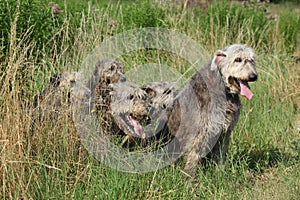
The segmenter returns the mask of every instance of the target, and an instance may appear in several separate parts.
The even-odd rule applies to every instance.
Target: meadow
[[[296,199],[300,199],[300,133],[297,129],[300,123],[300,95],[299,36],[300,32],[299,5],[296,1],[279,9],[277,4],[250,4],[244,5],[224,1],[208,4],[203,8],[196,5],[180,4],[159,4],[152,1],[92,1],[60,0],[56,2],[60,7],[61,13],[55,14],[45,0],[28,0],[11,2],[7,0],[0,0],[1,41],[0,48],[0,157],[0,199],[7,199]],[[192,185],[187,183],[185,175],[180,165],[174,164],[152,172],[137,174],[122,172],[108,167],[100,162],[89,153],[81,143],[72,119],[70,106],[62,109],[58,121],[45,120],[32,130],[34,121],[32,117],[33,97],[41,91],[49,81],[50,76],[59,72],[79,70],[83,61],[101,42],[127,30],[143,27],[163,27],[183,33],[197,42],[212,56],[215,51],[233,43],[246,43],[257,52],[258,81],[250,85],[255,95],[251,101],[242,98],[243,107],[239,121],[232,135],[227,159],[224,166],[216,166],[212,164],[205,167],[200,166],[198,176]],[[170,66],[180,74],[189,77],[191,73],[186,73],[189,68],[186,61],[176,55],[161,50],[145,49],[128,53],[117,58],[125,66],[125,71],[129,71],[138,65],[150,63],[160,63]],[[276,15],[267,12],[276,6]]]

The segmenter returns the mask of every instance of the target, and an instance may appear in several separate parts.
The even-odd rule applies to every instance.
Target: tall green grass
[[[254,24],[253,19],[243,20],[237,23],[225,20],[223,24],[211,22],[209,32],[203,29],[198,13],[184,8],[165,8],[165,14],[162,22],[166,22],[166,26],[185,33],[205,47],[211,54],[218,49],[232,43],[241,42],[254,46],[257,53],[257,68],[260,80],[250,85],[256,96],[250,101],[243,100],[243,107],[239,122],[233,133],[227,160],[224,167],[209,165],[205,168],[200,167],[199,176],[192,184],[188,184],[180,165],[172,165],[152,173],[140,174],[131,174],[114,170],[100,163],[85,150],[77,135],[68,106],[62,108],[58,122],[46,119],[32,130],[32,124],[36,123],[28,110],[32,109],[32,96],[44,87],[50,75],[56,72],[78,70],[82,61],[100,42],[124,28],[122,10],[122,5],[118,4],[117,8],[120,12],[116,14],[116,4],[98,9],[90,5],[85,12],[81,13],[80,21],[74,27],[72,15],[66,15],[54,34],[62,35],[60,43],[51,54],[44,53],[41,60],[35,53],[37,43],[34,39],[28,40],[31,36],[30,32],[18,36],[18,12],[12,19],[12,25],[9,31],[9,50],[1,63],[0,114],[0,142],[1,156],[0,179],[0,199],[200,199],[298,199],[300,195],[300,143],[300,136],[296,129],[299,122],[299,66],[286,50],[283,36],[279,30],[280,22],[267,22],[260,30],[261,34],[268,33],[270,38],[263,42],[253,40],[255,33],[248,27]],[[157,51],[135,51],[120,58],[127,71],[138,63],[157,61],[165,62],[182,73],[187,69],[186,62],[170,54]],[[231,28],[237,32],[236,38],[230,32]]]

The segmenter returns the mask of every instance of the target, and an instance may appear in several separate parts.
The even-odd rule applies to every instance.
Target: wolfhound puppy
[[[144,139],[152,135],[151,131],[154,132],[155,128],[155,124],[150,124],[151,120],[157,120],[160,113],[168,106],[172,103],[175,97],[178,92],[177,87],[174,83],[166,82],[153,82],[143,86],[141,88],[133,83],[129,82],[121,82],[114,84],[110,84],[109,88],[111,92],[109,93],[110,101],[110,107],[112,111],[112,115],[113,119],[121,130],[127,135],[132,138],[137,137]]]
[[[151,108],[151,118],[155,119],[160,113],[170,105],[171,105],[179,91],[178,88],[175,83],[164,81],[162,82],[152,82],[142,86],[141,88],[148,94],[147,97],[148,100]]]
[[[147,101],[149,108],[149,112],[148,117],[149,119],[149,123],[144,126],[144,130],[147,138],[151,137],[155,135],[156,135],[156,139],[161,137],[160,136],[155,134],[160,132],[160,130],[158,130],[159,120],[161,113],[166,110],[166,108],[172,104],[175,98],[179,91],[177,86],[175,83],[166,81],[161,81],[163,82],[152,82],[142,86],[141,88],[147,93]]]
[[[44,115],[47,113],[52,113],[51,115],[60,111],[62,106],[66,104],[69,108],[70,102],[70,89],[74,86],[75,82],[76,73],[68,72],[63,72],[65,73],[60,73],[52,75],[50,78],[49,83],[48,83],[43,91],[34,97],[33,104],[34,108],[40,110],[40,114],[38,115]]]
[[[90,88],[92,101],[95,101],[96,105],[96,110],[99,111],[104,111],[101,113],[106,113],[109,108],[110,104],[110,100],[109,95],[110,91],[109,84],[121,82],[125,82],[126,78],[124,72],[122,63],[119,62],[114,59],[104,59],[106,60],[101,60],[96,63],[95,68],[93,74],[88,83],[88,88]]]
[[[212,158],[217,163],[224,163],[231,133],[238,120],[241,106],[239,95],[240,94],[250,100],[253,94],[248,84],[250,82],[256,81],[258,76],[256,71],[255,56],[253,49],[245,45],[239,44],[236,44],[225,47],[224,49],[216,51],[212,60],[194,74],[181,92],[177,96],[172,105],[168,107],[166,111],[162,116],[162,121],[167,131],[171,133],[178,141],[177,152],[180,156],[185,155],[185,170],[190,176],[194,176],[198,165],[206,157]]]
[[[123,132],[130,137],[138,137],[144,139],[146,136],[142,126],[145,124],[148,118],[149,110],[149,104],[147,100],[147,93],[136,85],[130,82],[122,82],[110,85],[111,90],[110,94],[111,102],[111,110],[112,116],[114,121]]]
[[[114,122],[111,109],[111,97],[110,92],[112,91],[111,84],[121,83],[127,81],[123,69],[123,65],[119,62],[114,59],[105,59],[97,62],[92,75],[89,79],[87,83],[82,81],[81,82],[82,86],[73,89],[80,90],[80,88],[87,88],[81,95],[79,91],[72,92],[81,98],[81,106],[84,106],[80,109],[87,114],[95,112],[99,120],[101,126],[105,134],[109,134],[109,132],[120,132],[120,130]]]

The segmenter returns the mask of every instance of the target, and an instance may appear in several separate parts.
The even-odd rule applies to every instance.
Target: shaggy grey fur
[[[171,82],[164,81],[162,82],[152,82],[142,86],[141,88],[147,93],[147,101],[150,108],[149,112],[150,122],[150,123],[145,126],[144,129],[147,137],[149,137],[153,136],[161,130],[157,130],[157,126],[159,123],[159,119],[161,114],[166,108],[172,104],[175,98],[179,91],[177,86],[176,84]]]
[[[147,93],[136,85],[132,83],[128,82],[121,82],[119,83],[110,85],[111,90],[110,94],[111,102],[111,107],[113,119],[122,131],[127,135],[131,137],[136,137],[145,138],[145,134],[142,127],[145,123],[148,118],[149,109],[149,105],[147,99]]]
[[[178,88],[175,83],[165,81],[163,82],[152,82],[142,86],[141,88],[147,92],[148,96],[148,100],[150,104],[151,108],[151,118],[154,119],[164,110],[170,105],[171,105],[174,99],[178,93]]]
[[[241,106],[239,96],[242,86],[249,87],[247,82],[257,80],[257,73],[255,67],[255,55],[253,49],[245,45],[238,44],[234,44],[216,52],[213,59],[207,64],[196,72],[184,88],[175,99],[173,105],[168,107],[162,118],[162,123],[165,123],[167,130],[178,140],[179,144],[180,154],[185,156],[185,170],[189,175],[194,176],[198,165],[204,157],[209,156],[217,163],[224,163],[231,133],[238,120]]]
[[[127,82],[122,82],[115,84],[111,84],[109,88],[111,91],[109,95],[111,100],[110,106],[112,111],[112,115],[114,120],[121,130],[127,135],[131,137],[140,137],[144,139],[146,137],[152,136],[155,129],[155,124],[149,124],[150,120],[156,120],[163,110],[172,103],[175,97],[178,92],[176,85],[174,83],[164,82],[153,82],[143,86],[141,88],[133,83]]]
[[[91,92],[90,97],[90,108],[93,108],[93,101],[96,104],[95,109],[97,112],[100,119],[101,126],[106,133],[119,134],[122,132],[131,137],[138,137],[145,138],[145,133],[142,126],[146,125],[146,124],[149,119],[149,108],[153,108],[156,112],[160,111],[168,105],[172,102],[175,96],[176,86],[173,84],[167,82],[157,83],[151,83],[141,89],[136,85],[132,83],[126,82],[126,77],[125,77],[122,64],[113,59],[100,60],[95,66],[94,72],[87,85],[87,87]]]
[[[124,72],[122,63],[118,62],[114,59],[104,59],[106,60],[101,60],[96,63],[94,72],[88,83],[88,87],[90,88],[91,94],[91,101],[96,101],[96,110],[100,111],[105,114],[108,110],[110,105],[109,93],[110,91],[109,84],[121,82],[125,82],[126,78]],[[96,91],[96,96],[95,94]]]
[[[55,112],[56,113],[60,111],[62,106],[65,105],[70,105],[70,88],[74,87],[75,82],[75,78],[76,74],[74,73],[64,72],[66,73],[61,73],[51,76],[49,82],[46,86],[44,90],[39,94],[34,97],[34,108],[40,110],[39,115],[43,115],[46,116],[46,114],[52,113],[51,116],[53,117]]]
[[[84,95],[81,94],[80,96],[85,96],[84,99],[89,99],[89,112],[84,113],[88,113],[92,111],[96,111],[97,117],[99,118],[100,124],[105,134],[109,134],[110,132],[117,133],[121,131],[115,123],[113,119],[111,108],[111,97],[110,93],[113,89],[109,85],[127,81],[124,72],[122,63],[119,62],[114,59],[104,59],[106,60],[101,60],[96,63],[94,71],[88,82],[86,87],[87,87],[89,92]]]
[[[104,59],[106,60],[101,60],[96,63],[91,77],[87,81],[84,77],[84,72],[76,72],[76,81],[74,85],[71,89],[73,105],[73,107],[79,110],[83,114],[87,115],[91,113],[96,111],[99,118],[104,119],[100,121],[109,121],[105,118],[111,119],[109,112],[110,107],[109,84],[114,83],[126,81],[126,79],[123,70],[123,65],[119,62],[113,59]]]

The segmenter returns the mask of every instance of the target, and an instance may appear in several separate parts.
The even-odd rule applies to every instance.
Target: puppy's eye
[[[127,98],[130,100],[132,100],[134,97],[134,95],[130,94]]]
[[[235,62],[242,62],[242,59],[241,58],[237,58],[236,57]]]
[[[115,69],[115,65],[111,65],[110,68],[111,71],[114,71]]]
[[[162,93],[167,95],[171,93],[171,91],[172,90],[168,89],[164,91],[164,92]]]

